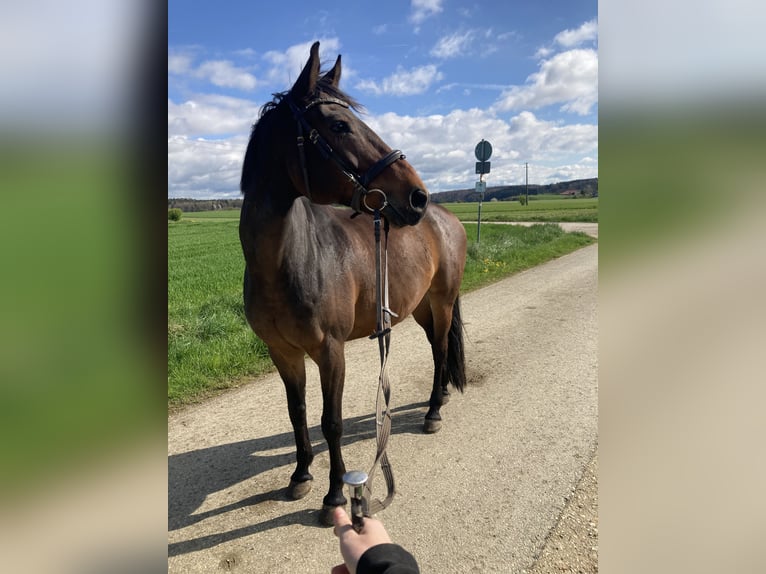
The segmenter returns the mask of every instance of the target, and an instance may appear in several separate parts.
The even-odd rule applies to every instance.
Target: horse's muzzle
[[[391,223],[396,226],[409,225],[414,225],[418,224],[424,215],[429,203],[429,193],[420,188],[413,188],[409,195],[409,206],[401,211],[394,209],[399,217],[391,220]]]
[[[409,199],[410,207],[417,212],[422,214],[425,210],[428,205],[429,201],[429,196],[427,192],[419,188],[416,188],[411,191]]]
[[[407,199],[409,205],[390,201],[386,201],[382,212],[390,223],[395,227],[399,227],[418,224],[424,215],[429,203],[429,193],[419,188],[413,188],[410,193]],[[371,207],[365,204],[366,208],[371,211]]]

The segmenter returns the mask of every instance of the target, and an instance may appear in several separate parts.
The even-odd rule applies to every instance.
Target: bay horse
[[[341,56],[327,73],[320,73],[319,42],[311,46],[309,59],[292,88],[264,106],[252,131],[243,162],[241,189],[244,196],[238,229],[246,265],[243,290],[246,319],[255,334],[264,341],[284,383],[297,451],[297,464],[286,493],[295,500],[309,493],[313,478],[309,471],[313,456],[306,420],[305,387],[305,353],[318,365],[323,399],[321,428],[328,445],[330,459],[329,490],[323,501],[320,522],[331,525],[332,508],[345,505],[342,478],[346,470],[339,445],[343,431],[342,400],[345,372],[344,342],[371,335],[376,327],[375,241],[370,213],[377,208],[391,227],[388,242],[390,309],[397,314],[394,324],[411,314],[424,330],[433,350],[434,378],[423,431],[436,432],[441,426],[440,409],[448,397],[447,383],[462,392],[466,381],[459,296],[466,255],[466,232],[456,217],[438,205],[431,205],[424,183],[399,150],[393,150],[353,112],[361,106],[338,87],[341,75]]]

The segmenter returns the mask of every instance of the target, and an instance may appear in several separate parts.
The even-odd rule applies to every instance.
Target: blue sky
[[[432,193],[473,186],[475,181],[473,149],[478,141],[485,138],[493,144],[492,171],[487,177],[488,186],[524,183],[524,163],[528,162],[530,183],[545,183],[598,176],[598,30],[596,1],[560,0],[541,2],[495,1],[403,0],[384,2],[310,2],[295,0],[284,4],[289,10],[250,1],[169,1],[168,58],[168,197],[239,198],[239,172],[250,129],[261,107],[273,93],[289,89],[307,59],[310,43],[319,39],[321,60],[329,67],[341,53],[343,69],[341,87],[365,106],[363,118],[390,146],[404,150]]]

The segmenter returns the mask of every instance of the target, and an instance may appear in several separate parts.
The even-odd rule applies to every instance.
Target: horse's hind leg
[[[288,488],[288,496],[294,499],[300,499],[310,492],[313,477],[308,470],[313,460],[313,454],[307,426],[305,396],[306,378],[304,356],[303,351],[298,349],[290,349],[286,352],[269,347],[270,354],[279,372],[285,386],[287,396],[289,416],[293,427],[297,454],[297,465],[295,471],[292,475]]]
[[[434,374],[432,390],[429,401],[429,409],[425,418],[423,430],[427,433],[435,433],[441,429],[442,423],[440,412],[441,407],[449,401],[447,367],[448,335],[451,318],[450,307],[439,305],[432,305],[431,299],[427,296],[413,313],[414,318],[423,328],[431,345],[434,365]]]

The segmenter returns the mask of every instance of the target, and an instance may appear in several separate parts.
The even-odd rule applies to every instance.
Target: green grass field
[[[236,211],[229,211],[229,217],[220,217],[226,213],[221,211],[213,215],[194,213],[178,222],[168,222],[168,400],[170,408],[200,400],[219,390],[235,386],[244,377],[263,373],[273,368],[265,346],[251,331],[245,320],[242,301],[242,282],[244,267],[238,236]],[[466,227],[469,239],[468,257],[462,291],[468,291],[592,243],[594,239],[580,233],[564,233],[558,225],[544,224],[530,227],[482,224],[481,244],[475,244],[476,224],[467,223]]]
[[[598,222],[598,198],[561,199],[557,196],[530,196],[529,205],[525,206],[516,201],[482,202],[482,222],[504,221],[508,222],[523,221],[546,222]],[[457,215],[461,221],[477,221],[479,203],[443,203],[442,205]],[[215,219],[222,219],[239,220],[239,210],[208,211],[184,213],[183,218],[188,220]]]
[[[538,199],[530,196],[529,205],[522,205],[517,201],[482,202],[481,222],[502,221],[571,222],[598,222],[598,198],[556,199],[543,198]],[[461,221],[477,221],[478,213],[478,203],[446,203],[442,205],[457,215]]]
[[[232,386],[232,381],[240,377],[258,374],[270,368],[269,359],[264,344],[253,335],[246,323],[242,307],[242,284],[244,265],[237,229],[238,223],[234,221],[218,221],[214,219],[202,222],[182,221],[168,225],[168,398],[171,404],[187,402],[192,397],[202,398],[211,391]]]

